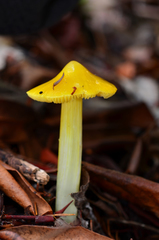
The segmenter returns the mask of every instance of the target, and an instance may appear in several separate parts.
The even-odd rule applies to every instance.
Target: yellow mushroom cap
[[[104,98],[108,98],[115,94],[116,90],[117,91],[116,87],[112,84],[88,71],[84,66],[79,63],[75,61],[70,61],[57,76],[51,80],[32,89],[27,92],[28,96],[35,100],[43,102],[49,102],[60,103],[67,102],[73,99],[78,98],[83,98],[87,99],[92,98],[96,96],[101,96]]]

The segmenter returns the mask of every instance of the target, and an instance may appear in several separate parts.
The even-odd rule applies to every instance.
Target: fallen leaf
[[[24,208],[28,208],[26,207],[30,206],[30,212],[33,213],[34,213],[33,206],[28,196],[24,190],[20,186],[9,172],[0,164],[0,188],[5,194],[18,203]]]
[[[9,229],[0,231],[0,239],[14,240],[12,239],[20,240],[24,239],[31,240],[41,240],[45,239],[50,240],[61,240],[65,239],[76,240],[112,240],[112,239],[105,236],[100,235],[94,232],[89,230],[82,227],[72,227],[68,225],[67,227],[56,227],[36,226],[31,226],[27,225],[25,226],[13,227]],[[17,234],[15,239],[14,237],[15,237],[13,233]]]
[[[24,208],[26,208],[30,205],[29,211],[35,216],[35,212],[34,208],[36,204],[37,207],[38,215],[43,215],[48,213],[52,213],[52,210],[50,206],[36,191],[30,184],[18,171],[6,164],[0,160],[0,189],[8,196],[15,201]]]
[[[105,189],[105,191],[110,192],[115,195],[129,201],[134,203],[142,207],[156,215],[158,218],[159,216],[159,184],[148,180],[138,176],[134,176],[127,174],[119,172],[113,170],[109,170],[89,163],[83,162],[83,165],[85,168],[90,174],[90,176],[92,180],[92,182],[95,182],[99,186]]]

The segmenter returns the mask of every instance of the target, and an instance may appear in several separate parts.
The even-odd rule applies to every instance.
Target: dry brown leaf
[[[108,191],[117,196],[127,200],[134,203],[151,212],[157,216],[158,218],[159,216],[159,184],[148,180],[138,176],[134,176],[127,174],[119,172],[113,170],[109,170],[89,163],[83,162],[83,165],[90,174],[90,175],[92,182],[98,184],[98,187],[101,187],[107,191]]]
[[[33,207],[29,198],[25,191],[24,191],[12,176],[2,165],[1,163],[0,166],[0,188],[5,194],[18,203],[24,208],[27,208],[30,204],[30,212],[33,213],[34,213]]]
[[[68,225],[67,227],[56,227],[36,226],[31,226],[28,225],[24,226],[14,227],[6,230],[0,231],[0,239],[7,239],[12,240],[14,239],[19,240],[23,239],[30,240],[45,240],[43,239],[52,240],[61,240],[65,239],[69,240],[111,240],[113,239],[98,234],[82,227],[72,227]],[[14,233],[18,234],[15,236],[18,238],[14,238]],[[9,238],[5,238],[6,235]]]
[[[50,206],[36,191],[30,184],[18,171],[6,164],[0,160],[0,189],[8,196],[15,201],[24,208],[26,208],[30,205],[29,211],[33,214],[35,215],[34,207],[37,206],[38,215],[43,215],[48,213],[52,213],[52,210]]]

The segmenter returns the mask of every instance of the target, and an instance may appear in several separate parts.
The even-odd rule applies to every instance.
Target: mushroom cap
[[[83,98],[87,99],[92,98],[96,96],[100,96],[104,98],[108,98],[115,94],[117,90],[117,88],[112,84],[88,71],[84,66],[79,63],[75,61],[70,61],[57,76],[51,80],[32,89],[27,92],[28,96],[35,100],[42,102],[49,102],[60,103],[67,102],[73,99],[78,98]]]

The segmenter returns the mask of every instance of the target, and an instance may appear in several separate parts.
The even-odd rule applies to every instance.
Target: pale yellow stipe
[[[81,172],[81,165],[82,143],[82,99],[74,99],[74,100],[62,104],[61,114],[60,133],[59,145],[58,164],[57,184],[56,201],[56,211],[60,210],[72,200],[70,194],[79,191],[80,178]],[[72,213],[76,214],[77,210],[73,202],[64,213]],[[76,216],[69,216],[64,218],[67,222],[75,221]]]
[[[69,101],[75,98],[83,98],[87,99],[92,98],[96,96],[100,96],[104,98],[108,98],[115,94],[116,90],[117,90],[115,86],[112,84],[88,71],[84,66],[79,63],[75,61],[70,61],[57,76],[51,80],[41,85],[34,88],[27,92],[28,96],[35,100],[43,102],[48,102],[61,103]],[[62,80],[54,86],[54,84],[60,79]]]

